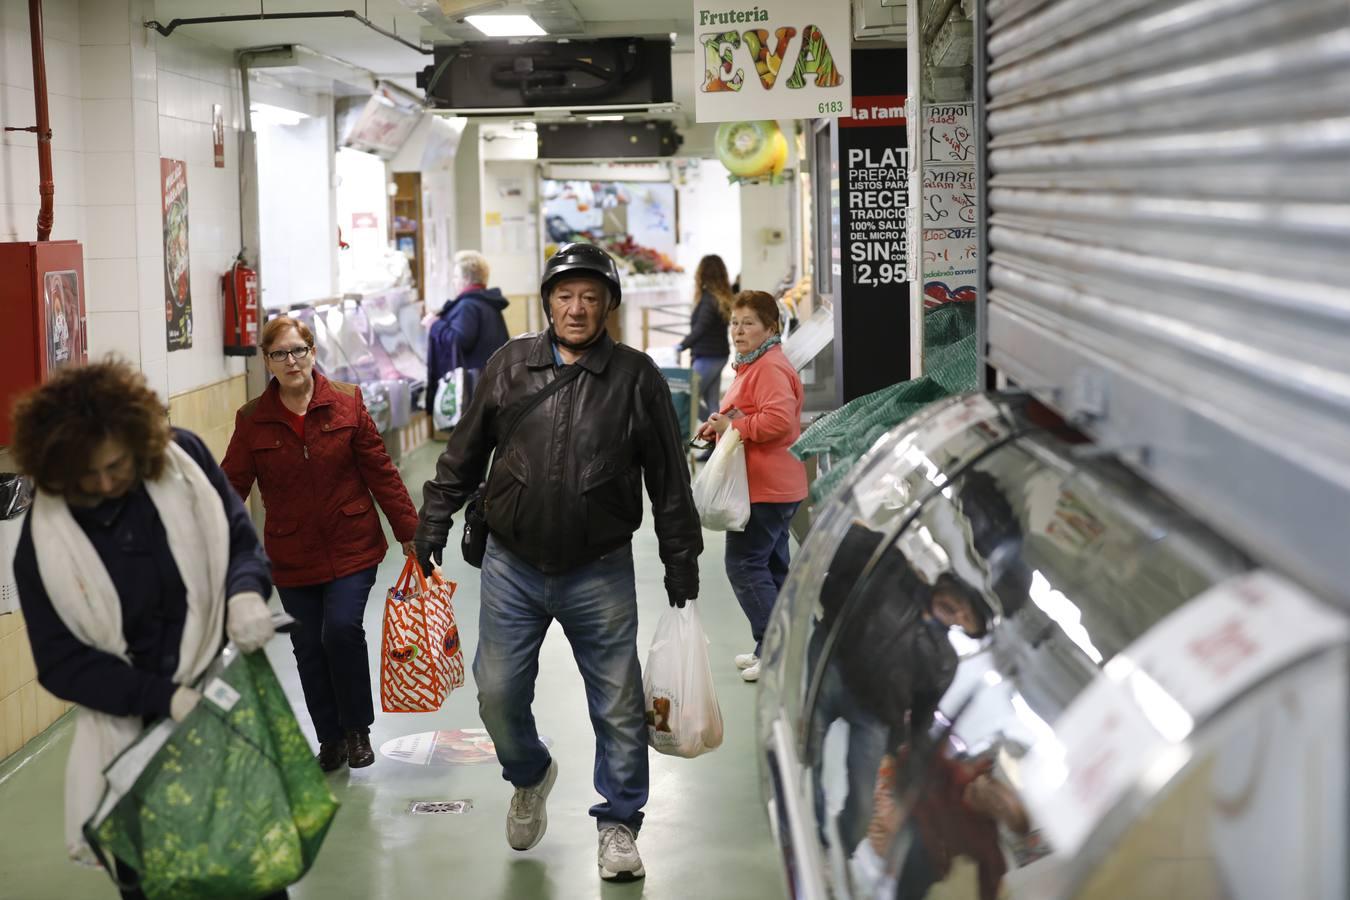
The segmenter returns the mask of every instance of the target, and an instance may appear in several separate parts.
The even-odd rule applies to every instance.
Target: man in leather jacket
[[[595,787],[605,800],[590,809],[600,828],[599,869],[605,880],[632,880],[645,874],[634,841],[641,824],[649,785],[644,699],[636,640],[637,609],[630,537],[642,522],[642,482],[651,498],[668,599],[676,607],[697,596],[701,529],[692,499],[684,445],[665,381],[649,357],[609,338],[604,323],[621,298],[617,268],[607,253],[593,244],[565,244],[547,263],[540,290],[549,330],[511,340],[488,361],[471,402],[425,487],[416,540],[420,563],[428,571],[446,543],[453,513],[463,506],[488,472],[483,497],[489,535],[482,565],[480,635],[474,666],[481,716],[493,740],[507,780],[516,787],[507,820],[508,843],[517,850],[529,850],[542,838],[547,822],[545,802],[558,766],[539,740],[531,710],[540,646],[552,620],[561,622],[583,677],[597,741]],[[572,379],[521,414],[532,396],[563,376]],[[503,445],[505,423],[519,416]]]

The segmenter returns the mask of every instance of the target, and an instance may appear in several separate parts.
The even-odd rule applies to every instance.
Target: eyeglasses
[[[298,362],[304,360],[310,353],[312,348],[308,346],[303,346],[285,350],[279,350],[271,351],[266,354],[269,359],[274,362],[279,363],[285,362],[288,356]]]

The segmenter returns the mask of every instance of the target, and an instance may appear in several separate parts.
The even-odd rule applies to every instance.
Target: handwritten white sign
[[[926,104],[923,109],[919,148],[922,159],[924,184],[921,202],[922,260],[926,302],[930,305],[975,299],[974,283],[978,260],[977,228],[980,224],[974,147],[973,104]]]

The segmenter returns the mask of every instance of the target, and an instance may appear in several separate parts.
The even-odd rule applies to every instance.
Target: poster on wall
[[[186,166],[184,161],[161,158],[162,214],[164,241],[166,329],[168,351],[192,348],[192,308],[190,286],[188,219],[188,196]]]
[[[81,309],[79,275],[76,270],[47,271],[43,276],[43,289],[47,344],[46,350],[47,372],[54,372],[74,361],[85,359]]]
[[[694,71],[696,122],[712,122],[845,116],[850,110],[853,88],[849,70],[852,39],[849,3],[820,3],[813,0],[758,0],[754,3],[734,3],[695,0],[692,11],[695,34]]]
[[[973,103],[956,104],[924,104],[920,144],[923,160],[922,232],[925,305],[929,308],[952,302],[973,302],[976,298],[976,270],[978,258],[978,198],[974,148]]]

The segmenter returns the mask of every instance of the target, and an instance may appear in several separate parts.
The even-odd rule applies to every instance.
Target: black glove
[[[667,570],[664,581],[670,605],[677,608],[684,608],[687,601],[697,598],[699,590],[698,569],[692,567],[686,570],[676,571]]]
[[[434,565],[439,566],[442,558],[443,546],[437,546],[429,542],[417,541],[415,544],[418,561],[424,576],[431,576]]]

